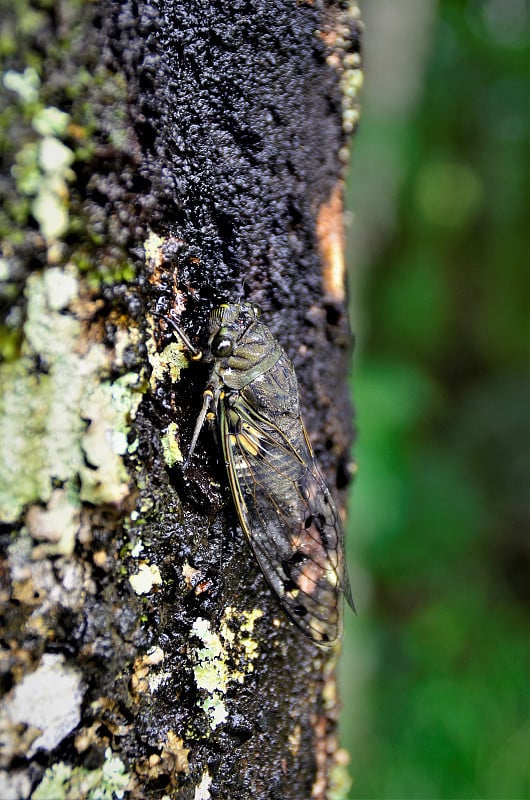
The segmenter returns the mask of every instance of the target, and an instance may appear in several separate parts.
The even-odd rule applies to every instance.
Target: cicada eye
[[[231,355],[233,350],[233,340],[225,335],[219,334],[213,339],[211,346],[211,351],[214,357],[223,358]]]

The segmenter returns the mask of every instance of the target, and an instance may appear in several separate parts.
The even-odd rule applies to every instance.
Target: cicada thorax
[[[233,319],[232,306],[220,307],[227,310],[225,316],[219,315],[217,308],[210,319],[210,333],[209,348],[214,360],[213,370],[225,386],[231,389],[241,389],[269,372],[283,354],[283,350],[268,328],[259,321],[254,310],[255,306],[249,306],[249,312]]]
[[[342,529],[338,513],[315,459],[300,415],[297,380],[292,363],[268,327],[260,321],[257,306],[246,303],[222,305],[212,311],[210,318],[209,352],[213,363],[201,413],[194,432],[190,454],[206,417],[215,416],[233,498],[240,522],[262,571],[284,610],[306,635],[319,644],[333,645],[341,636],[340,591],[352,602],[344,561]]]

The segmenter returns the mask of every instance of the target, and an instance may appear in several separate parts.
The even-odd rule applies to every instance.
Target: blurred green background
[[[357,335],[352,381],[359,435],[355,450],[359,471],[350,500],[348,551],[358,616],[347,614],[341,673],[343,707],[342,741],[351,754],[352,800],[472,799],[521,800],[528,798],[528,656],[526,611],[530,590],[528,577],[530,442],[528,227],[528,4],[523,0],[364,0],[362,8],[366,31],[364,43],[365,81],[361,126],[353,145],[347,201],[354,214],[348,245],[352,326]]]

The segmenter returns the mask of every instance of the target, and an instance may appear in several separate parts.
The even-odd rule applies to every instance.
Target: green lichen
[[[0,519],[4,522],[14,522],[26,504],[39,500],[45,502],[50,498],[52,488],[47,464],[48,454],[41,449],[47,444],[45,433],[45,420],[48,407],[44,397],[48,392],[50,381],[48,376],[37,376],[28,373],[27,365],[18,362],[0,367]]]
[[[151,388],[155,388],[168,374],[172,382],[178,382],[180,376],[181,370],[188,366],[188,359],[185,354],[183,346],[180,341],[174,341],[169,344],[159,353],[156,350],[155,341],[151,339],[148,343],[148,357],[152,368],[151,379],[150,377]]]
[[[45,772],[44,778],[32,794],[32,800],[78,800],[82,798],[89,800],[121,800],[130,781],[130,776],[127,772],[124,763],[107,748],[103,765],[97,769],[91,770],[81,767],[73,767],[63,762],[54,765]]]
[[[194,673],[196,685],[200,689],[205,690],[206,694],[200,701],[200,705],[208,716],[211,728],[215,729],[218,725],[225,721],[228,715],[224,700],[229,679],[228,660],[228,655],[219,636],[212,631],[208,620],[201,618],[196,618],[192,628],[192,634],[200,639],[204,646],[196,650],[194,654]]]
[[[178,433],[178,425],[172,421],[168,426],[165,432],[161,437],[164,459],[168,467],[172,467],[177,463],[183,462],[183,456],[179,446]]]
[[[38,109],[34,115],[32,121],[32,126],[42,137],[52,137],[50,136],[62,137],[66,134],[70,120],[69,114],[54,107],[45,107],[47,108]]]
[[[122,283],[129,283],[135,278],[135,272],[133,267],[126,257],[115,259],[108,258],[100,260],[95,263],[90,254],[86,254],[81,250],[73,257],[81,272],[84,272],[87,283],[90,289],[96,290],[102,285],[112,285]]]
[[[226,607],[221,623],[219,635],[212,631],[208,620],[201,618],[196,619],[192,628],[192,634],[200,639],[204,646],[195,650],[193,655],[195,680],[198,688],[203,690],[199,704],[208,717],[212,731],[228,717],[225,698],[230,682],[243,683],[246,675],[252,672],[254,668],[253,661],[258,657],[258,642],[252,637],[255,621],[264,615],[260,608],[252,611],[239,611],[231,607]]]
[[[360,22],[360,11],[356,0],[350,0],[342,8],[338,15],[336,26],[336,35],[333,51],[329,57],[329,63],[339,70],[342,101],[342,127],[345,134],[349,136],[356,128],[360,118],[359,94],[363,84],[362,60],[360,54],[352,49],[351,24],[358,26]],[[343,163],[347,163],[349,159],[349,146],[343,146],[338,154]]]
[[[82,349],[83,333],[81,323],[65,311],[79,290],[76,272],[53,268],[42,274],[33,273],[26,286],[27,318],[24,328],[25,337],[21,358],[0,368],[0,520],[14,522],[26,505],[33,503],[48,503],[58,482],[70,493],[78,494],[80,500],[95,503],[120,503],[128,493],[128,476],[121,457],[127,450],[127,432],[142,395],[135,390],[133,376],[125,375],[113,382],[103,379],[110,366],[110,356],[104,346],[96,343]],[[44,366],[44,371],[35,372],[36,359]]]

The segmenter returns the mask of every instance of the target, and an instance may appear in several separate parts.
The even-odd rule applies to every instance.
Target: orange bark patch
[[[335,186],[328,202],[321,206],[318,214],[316,228],[323,264],[323,285],[325,294],[334,301],[341,302],[345,299],[345,268],[344,249],[345,245],[343,211],[342,188],[342,181]]]

